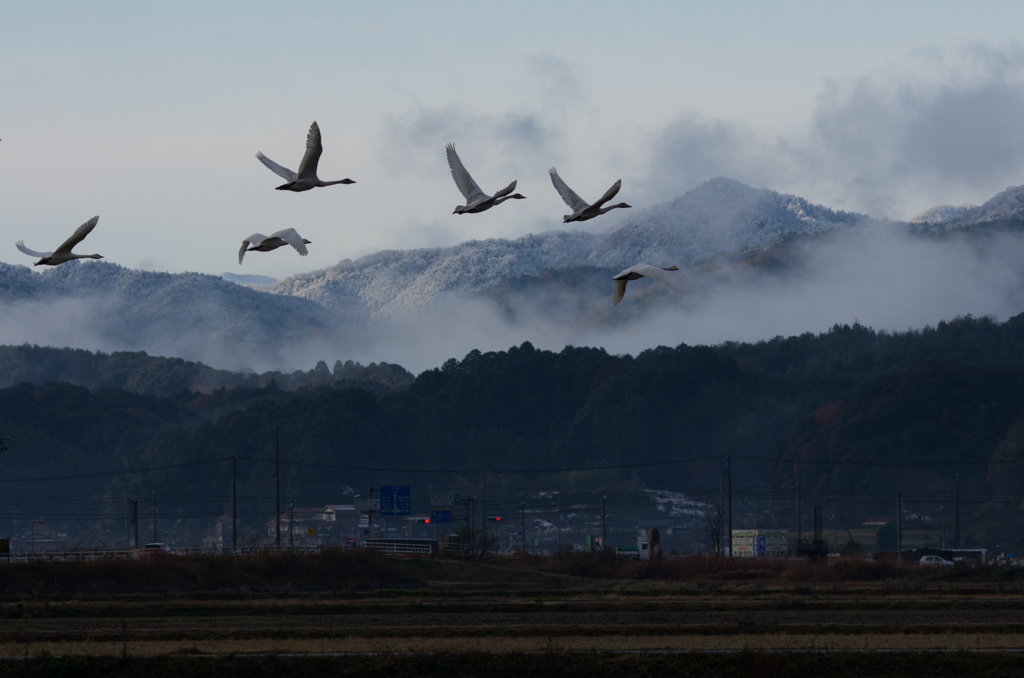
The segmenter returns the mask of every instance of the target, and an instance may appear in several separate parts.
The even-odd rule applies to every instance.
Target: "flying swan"
[[[572,189],[568,187],[558,174],[556,169],[552,167],[549,172],[552,183],[564,202],[573,210],[572,214],[564,216],[563,224],[575,221],[585,221],[606,213],[616,208],[630,208],[631,206],[623,202],[605,208],[601,207],[613,198],[621,188],[621,179],[616,181],[596,203],[590,205],[580,198]]]
[[[71,250],[83,240],[94,229],[98,222],[98,216],[94,216],[75,230],[72,236],[52,252],[37,252],[26,247],[21,239],[16,242],[17,249],[28,255],[41,258],[33,265],[48,265],[55,266],[72,260],[88,258],[101,259],[103,255],[95,254],[73,254]]]
[[[293,227],[275,233],[268,237],[258,233],[254,233],[244,240],[238,254],[239,265],[241,265],[246,251],[269,252],[285,245],[291,245],[302,256],[307,256],[308,252],[306,246],[312,242],[302,238]]]
[[[274,162],[260,152],[256,154],[257,159],[272,171],[289,182],[279,186],[275,190],[287,190],[297,192],[309,190],[313,188],[339,184],[354,184],[353,180],[346,178],[341,180],[324,182],[317,177],[317,170],[318,162],[323,151],[320,132],[317,122],[314,120],[307,135],[306,150],[297,173]]]
[[[446,147],[447,158],[454,181],[466,200],[466,205],[456,207],[453,214],[477,213],[482,212],[509,199],[526,199],[520,193],[511,194],[516,187],[517,181],[513,181],[510,185],[491,196],[485,195],[463,165],[456,152],[454,145],[450,143]]]
[[[623,299],[627,282],[631,280],[637,280],[644,277],[650,277],[664,284],[675,291],[682,293],[684,291],[672,277],[666,274],[667,271],[675,271],[679,270],[675,265],[665,268],[652,266],[645,263],[641,263],[626,269],[613,277],[613,308]]]

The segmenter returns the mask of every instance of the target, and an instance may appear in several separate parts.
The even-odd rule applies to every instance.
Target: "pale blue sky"
[[[638,207],[675,196],[717,173],[843,208],[902,218],[938,202],[979,202],[1010,184],[1024,183],[1024,141],[1015,130],[1024,101],[1024,57],[1016,35],[1024,21],[1024,4],[1011,2],[707,3],[524,3],[168,3],[0,3],[0,262],[32,264],[12,243],[22,237],[32,249],[51,249],[94,213],[101,223],[80,249],[129,267],[284,275],[320,268],[383,248],[437,245],[558,228],[565,209],[546,178],[552,163],[583,198],[597,196],[621,176],[623,199]],[[257,150],[294,169],[301,157],[306,128],[316,118],[326,145],[319,172],[324,179],[352,177],[358,184],[287,195],[272,190],[280,181],[253,158]],[[451,215],[460,197],[448,174],[442,147],[455,141],[463,160],[485,191],[516,180],[527,198],[480,215]],[[284,251],[235,260],[242,237],[293,226],[314,243],[306,259]]]

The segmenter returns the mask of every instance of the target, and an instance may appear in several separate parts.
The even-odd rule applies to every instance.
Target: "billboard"
[[[390,516],[411,515],[411,495],[410,486],[381,486],[380,491],[380,514],[383,516]]]
[[[732,555],[738,557],[785,557],[788,552],[788,530],[732,530]]]

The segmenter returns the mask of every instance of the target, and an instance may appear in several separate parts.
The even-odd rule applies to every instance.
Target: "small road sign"
[[[312,536],[316,534],[316,530],[315,528],[310,526],[306,530],[307,535]]]
[[[451,494],[431,494],[431,506],[453,506],[455,499],[454,500],[455,495]]]
[[[360,498],[355,500],[355,507],[357,511],[362,512],[372,511],[376,512],[380,512],[380,498],[372,498],[374,499]]]
[[[451,523],[451,511],[432,511],[431,516],[431,522],[436,523]]]

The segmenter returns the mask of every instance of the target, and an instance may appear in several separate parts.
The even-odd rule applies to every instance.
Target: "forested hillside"
[[[231,458],[238,457],[239,487],[249,522],[270,519],[275,431],[280,433],[283,494],[302,501],[338,500],[345,486],[411,484],[427,491],[477,487],[485,480],[495,501],[518,505],[519,493],[560,489],[599,495],[644,487],[682,492],[702,501],[718,497],[726,455],[733,457],[734,496],[772,509],[775,521],[791,517],[798,482],[808,502],[843,504],[846,518],[893,515],[896,491],[923,508],[950,501],[955,473],[961,474],[965,516],[973,540],[990,537],[1012,545],[1020,510],[1019,495],[1024,453],[1024,315],[1001,324],[988,319],[963,318],[918,332],[885,335],[860,326],[837,326],[827,333],[716,347],[663,347],[632,356],[613,356],[600,349],[569,347],[558,353],[536,350],[528,342],[503,352],[473,353],[420,374],[406,390],[369,390],[324,385],[287,392],[271,384],[261,388],[244,385],[205,394],[182,389],[166,397],[142,396],[110,388],[92,391],[63,384],[19,385],[0,391],[0,432],[12,438],[5,464],[11,479],[191,464],[140,474],[75,480],[77,491],[106,496],[107,510],[115,513],[126,491],[143,496],[158,487],[164,508],[197,531],[228,506]],[[65,481],[47,481],[47,492],[57,491]]]
[[[273,382],[283,390],[320,386],[359,387],[374,391],[381,391],[409,386],[414,376],[400,366],[381,362],[366,366],[350,361],[336,361],[331,371],[322,360],[310,371],[234,372],[212,368],[202,363],[148,355],[144,352],[115,352],[108,354],[79,349],[42,347],[27,344],[19,346],[0,346],[0,387],[23,382],[40,384],[50,381],[71,383],[92,389],[115,388],[146,395],[169,395],[183,389],[208,393],[216,389],[241,387],[264,388]]]

